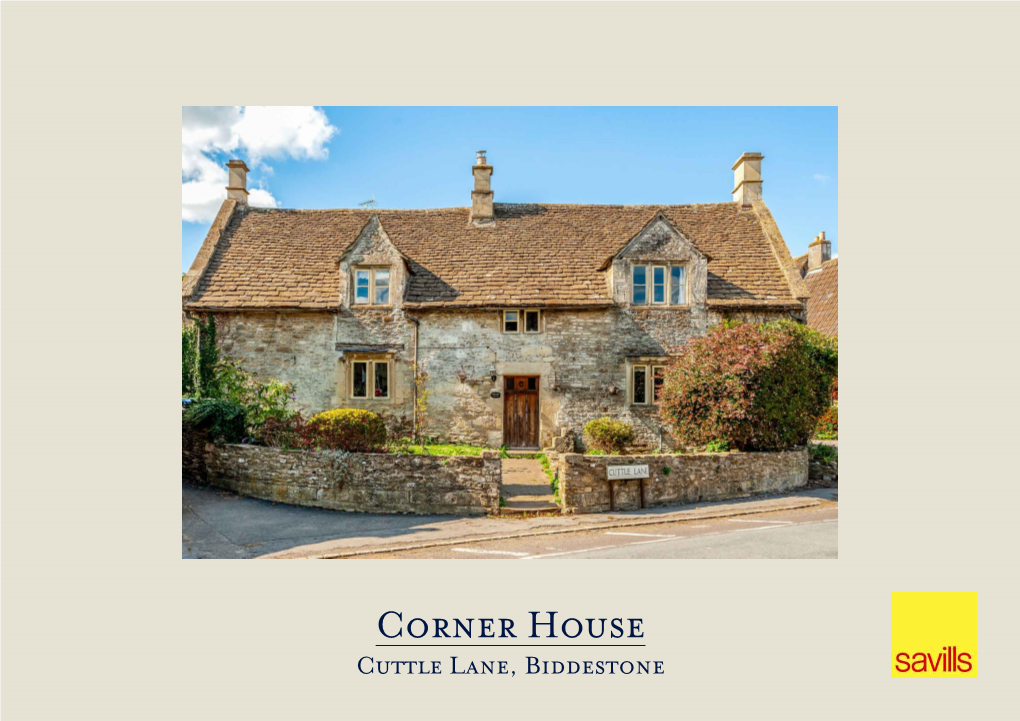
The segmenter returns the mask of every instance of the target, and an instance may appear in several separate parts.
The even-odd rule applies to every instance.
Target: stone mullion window
[[[649,361],[634,363],[629,366],[628,388],[629,402],[633,405],[653,405],[659,402],[663,386],[666,366],[660,362]]]
[[[685,306],[687,302],[686,277],[686,266],[666,263],[638,265],[632,266],[631,304],[637,306],[653,305],[658,306]]]
[[[503,333],[512,334],[522,333],[531,334],[538,334],[543,332],[542,323],[542,314],[540,310],[504,310],[501,314],[501,324]]]
[[[350,398],[358,400],[389,400],[392,395],[392,362],[388,360],[354,360],[350,361],[349,382]]]

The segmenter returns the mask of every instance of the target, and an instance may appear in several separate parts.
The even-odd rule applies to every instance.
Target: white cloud
[[[246,106],[207,106],[203,107],[182,107],[182,220],[189,222],[211,222],[226,195],[227,173],[222,161],[222,153],[245,153],[253,170],[271,176],[272,168],[264,164],[265,159],[323,160],[328,157],[327,143],[340,131],[330,124],[323,110],[310,106],[276,107]],[[265,187],[250,188],[249,203],[257,207],[278,207],[279,203]]]
[[[830,176],[822,174],[813,174],[813,179],[818,182],[823,184],[827,184],[831,180]]]

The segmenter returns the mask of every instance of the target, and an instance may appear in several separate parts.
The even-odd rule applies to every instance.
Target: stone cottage
[[[694,205],[494,204],[493,169],[482,150],[471,169],[474,181],[470,207],[420,210],[292,210],[251,208],[247,203],[246,164],[230,160],[228,194],[183,285],[183,308],[192,317],[214,315],[222,353],[256,374],[294,382],[299,407],[308,414],[339,406],[370,409],[393,421],[412,418],[415,365],[427,374],[429,434],[458,442],[525,449],[550,447],[594,418],[606,414],[633,422],[644,444],[658,445],[661,434],[656,405],[663,368],[687,341],[725,319],[803,319],[808,290],[762,197],[761,153],[745,153],[736,161],[732,202]]]
[[[807,302],[805,319],[808,326],[827,335],[838,337],[838,258],[831,257],[831,242],[827,240],[823,231],[810,244],[808,253],[794,259],[794,266],[805,282],[810,296]]]

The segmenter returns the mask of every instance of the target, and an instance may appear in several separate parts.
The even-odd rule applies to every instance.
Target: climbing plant
[[[426,386],[428,375],[417,361],[413,366],[414,398],[414,439],[416,444],[420,445],[423,455],[429,437],[428,430],[430,418],[429,413],[429,392]]]
[[[217,364],[219,360],[219,352],[217,347],[215,319],[210,314],[204,322],[196,322],[198,330],[198,361],[199,393],[205,397],[217,397]]]
[[[182,326],[182,398],[196,397],[199,393],[198,360],[198,328],[190,323]]]

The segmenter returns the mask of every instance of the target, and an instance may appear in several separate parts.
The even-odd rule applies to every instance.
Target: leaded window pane
[[[666,289],[665,284],[666,280],[665,267],[653,267],[653,303],[660,304],[664,304],[666,300]]]
[[[673,305],[683,305],[686,303],[685,292],[685,269],[680,266],[675,266],[671,268],[671,298],[670,303]]]
[[[383,398],[388,397],[388,369],[389,367],[387,363],[374,363],[375,388],[374,395],[378,398]]]
[[[380,305],[385,305],[389,304],[389,299],[390,271],[387,269],[380,269],[375,271],[375,304]]]
[[[525,313],[525,331],[531,333],[536,333],[540,331],[539,315],[539,311],[529,311]]]
[[[643,366],[636,366],[633,372],[633,402],[636,404],[643,404],[647,402],[647,390],[646,386],[647,380],[647,369]]]
[[[363,398],[367,397],[367,368],[368,364],[365,362],[355,362],[353,365],[353,384],[352,395],[356,398]]]
[[[518,313],[517,311],[506,311],[504,315],[504,332],[518,332],[519,328]]]
[[[642,305],[647,303],[647,268],[644,266],[634,266],[633,271],[632,294],[632,303],[636,305]]]
[[[369,274],[367,270],[358,270],[356,273],[356,289],[355,302],[360,303],[369,303]]]

